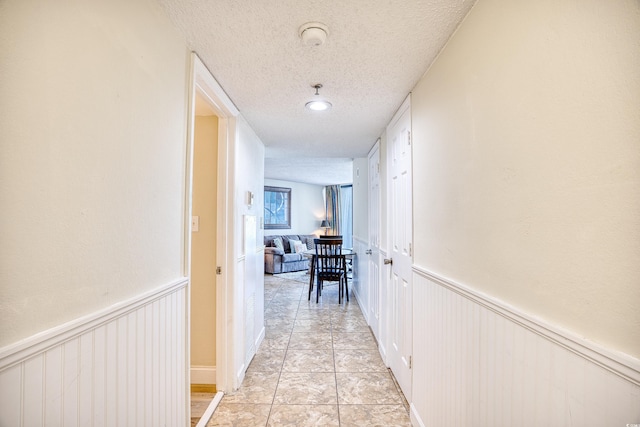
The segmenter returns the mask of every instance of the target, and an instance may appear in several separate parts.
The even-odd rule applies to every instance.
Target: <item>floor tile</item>
[[[265,330],[265,338],[258,351],[261,352],[270,349],[286,349],[289,343],[290,338],[291,334],[287,332],[277,331],[273,331]]]
[[[318,303],[315,302],[315,296],[312,295],[312,300],[308,302],[306,298],[302,299],[299,306],[299,311],[307,309],[308,310],[328,310],[332,308],[334,304],[327,304],[322,301]]]
[[[332,333],[333,341],[333,349],[359,349],[368,350],[377,349],[376,341],[371,333],[353,332],[343,332],[335,331]]]
[[[357,332],[364,333],[369,331],[369,327],[364,319],[365,318],[342,318],[338,319],[332,318],[331,325],[332,323],[332,330],[336,332]]]
[[[274,404],[337,404],[337,399],[335,373],[298,373],[282,372],[275,395]]]
[[[207,427],[219,426],[232,427],[248,427],[265,426],[271,409],[271,405],[244,404],[230,403],[225,403],[221,402],[215,411],[212,417],[207,424]]]
[[[300,307],[295,318],[300,320],[307,319],[313,319],[322,320],[325,322],[330,323],[331,319],[331,310],[316,310],[308,309],[305,307]]]
[[[334,361],[333,352],[331,349],[327,350],[306,350],[294,349],[288,348],[282,370],[284,372],[334,372]]]
[[[339,404],[401,404],[401,400],[398,392],[389,373],[379,373],[336,373],[338,396],[338,400]]]
[[[410,427],[411,423],[408,413],[402,405],[340,405],[340,427],[360,427],[364,426],[371,427]]]
[[[331,325],[330,321],[325,321],[321,319],[297,319],[294,325],[293,329],[293,333],[312,332],[327,332],[331,331]]]
[[[381,357],[378,350],[364,350],[334,349],[335,363],[335,372],[388,372],[387,368],[382,361]]]
[[[265,338],[247,371],[242,386],[236,391],[225,395],[208,426],[359,426],[410,426],[407,407],[403,405],[402,395],[380,356],[375,340],[355,300],[338,304],[338,288],[336,283],[326,283],[320,303],[315,304],[315,291],[311,301],[307,301],[308,277],[296,272],[277,275],[265,275]],[[192,401],[192,426],[198,421],[196,414],[204,411],[210,399],[201,404],[195,397]]]
[[[339,426],[338,411],[337,405],[274,405],[271,412],[267,425],[271,427],[303,427],[312,426],[325,427]]]
[[[300,333],[292,333],[289,343],[289,349],[305,349],[309,350],[314,349],[332,349],[332,334],[329,332],[304,332]]]
[[[229,403],[272,404],[280,374],[279,372],[263,372],[247,371],[241,387],[235,391],[224,395],[222,402]]]
[[[264,349],[260,348],[256,355],[255,355],[248,368],[247,372],[251,371],[272,372],[279,372],[282,368],[285,354],[285,350],[273,348],[269,349]]]
[[[290,332],[293,328],[295,322],[295,318],[279,315],[281,316],[273,316],[265,317],[265,327],[271,327],[277,330],[287,330],[287,328]]]

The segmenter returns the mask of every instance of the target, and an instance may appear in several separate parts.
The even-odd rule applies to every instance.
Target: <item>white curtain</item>
[[[341,200],[340,207],[341,216],[340,214],[341,233],[343,236],[343,248],[353,248],[353,241],[352,237],[353,233],[353,189],[352,185],[346,185],[341,187],[340,196]]]
[[[343,247],[348,248],[353,247],[353,241],[352,237],[353,231],[353,190],[352,185],[333,185],[325,187],[326,217],[329,223],[330,227],[328,234],[333,235],[343,235]]]
[[[333,235],[341,235],[341,216],[340,203],[341,199],[340,194],[340,185],[332,185],[325,187],[326,195],[326,213],[327,219],[331,228],[328,234]]]

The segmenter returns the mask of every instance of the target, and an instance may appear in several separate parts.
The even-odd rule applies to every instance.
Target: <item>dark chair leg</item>
[[[310,264],[311,264],[310,271],[309,291],[308,300],[310,301],[314,283],[315,279],[315,258],[312,257]]]
[[[348,283],[348,279],[345,273],[344,282],[347,302],[349,302],[349,294]]]

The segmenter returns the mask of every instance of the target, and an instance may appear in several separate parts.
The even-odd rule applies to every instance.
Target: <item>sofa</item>
[[[312,234],[308,235],[274,235],[264,236],[265,254],[265,273],[274,274],[305,270],[309,270],[309,265],[310,259],[299,253],[295,253],[295,249],[291,247],[290,240],[297,240],[303,243],[308,249],[313,248],[313,239],[318,237],[315,235]],[[282,243],[283,248],[278,248],[274,241],[278,238]]]

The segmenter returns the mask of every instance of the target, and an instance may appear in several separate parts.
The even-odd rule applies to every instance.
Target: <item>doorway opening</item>
[[[209,404],[197,425],[205,425],[212,414],[224,391],[229,391],[233,385],[232,363],[233,345],[227,319],[232,305],[230,286],[232,279],[230,259],[228,255],[232,237],[227,231],[232,217],[229,188],[233,186],[229,153],[235,141],[237,109],[194,52],[191,63],[192,78],[189,105],[189,134],[187,140],[185,176],[186,194],[185,206],[184,273],[189,279],[189,331],[188,348],[189,390],[193,384],[195,390],[217,390],[215,397]],[[190,412],[191,402],[190,396],[186,405]]]

